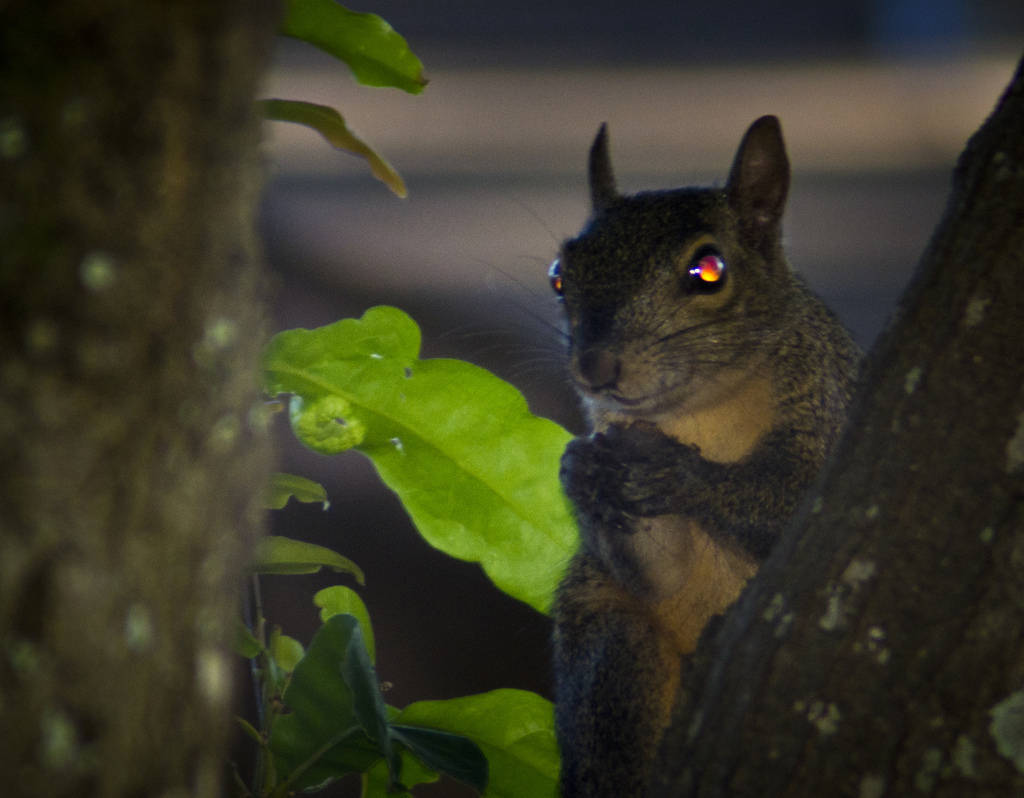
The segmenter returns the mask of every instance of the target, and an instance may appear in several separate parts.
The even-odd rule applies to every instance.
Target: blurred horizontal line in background
[[[850,61],[697,68],[620,67],[616,68],[541,67],[442,70],[428,74],[432,82],[421,96],[355,86],[340,67],[281,66],[270,72],[265,95],[318,102],[339,108],[351,127],[389,159],[403,174],[551,176],[580,173],[589,141],[601,122],[609,122],[616,165],[622,175],[664,175],[668,179],[722,174],[745,127],[760,114],[773,113],[781,118],[791,158],[797,171],[866,172],[932,169],[948,165],[988,113],[1012,74],[1017,53],[948,58],[923,58],[859,63]],[[274,124],[268,132],[269,154],[278,171],[335,175],[365,171],[355,158],[338,158],[309,131],[293,125]]]

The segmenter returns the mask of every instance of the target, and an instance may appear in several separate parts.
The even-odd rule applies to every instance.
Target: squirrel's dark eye
[[[556,258],[552,263],[549,269],[548,274],[549,279],[552,289],[560,299],[564,296],[564,282],[561,273],[560,260]]]
[[[727,268],[723,259],[716,249],[706,247],[697,252],[688,269],[688,288],[691,292],[702,293],[713,293],[721,289],[725,284],[727,273]]]

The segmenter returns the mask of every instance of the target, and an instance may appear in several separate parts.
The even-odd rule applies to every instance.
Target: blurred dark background
[[[628,191],[724,180],[745,126],[764,112],[780,115],[794,172],[786,222],[789,258],[868,347],[895,303],[943,209],[954,159],[1008,83],[1024,37],[1024,6],[1018,0],[819,3],[811,0],[655,2],[478,3],[471,0],[378,0],[364,7],[390,21],[423,60],[431,83],[421,96],[356,86],[342,66],[306,46],[282,40],[265,95],[323,102],[339,109],[353,128],[395,164],[411,193],[401,201],[372,179],[362,161],[334,151],[312,132],[286,125],[268,126],[268,178],[261,219],[267,254],[277,279],[276,328],[319,326],[385,303],[410,312],[423,328],[424,356],[462,357],[491,369],[521,388],[534,411],[580,430],[576,404],[563,373],[557,308],[546,281],[546,269],[561,240],[577,232],[586,215],[585,154],[599,123],[607,120],[620,187]],[[273,514],[273,532],[329,545],[362,565],[368,581],[362,594],[375,624],[379,677],[393,685],[386,699],[397,706],[510,686],[550,694],[547,619],[494,589],[476,566],[439,555],[418,537],[397,502],[359,454],[324,458],[299,447],[280,421],[280,469],[317,479],[329,489],[331,507],[293,506]],[[306,644],[319,624],[311,594],[338,581],[334,575],[264,578],[265,615]],[[467,790],[445,782],[421,792],[433,796],[468,795]]]

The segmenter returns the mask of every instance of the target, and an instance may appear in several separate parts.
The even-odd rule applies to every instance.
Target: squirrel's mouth
[[[677,364],[670,372],[641,356],[607,355],[606,351],[590,349],[574,357],[570,370],[577,392],[594,411],[636,416],[645,416],[678,407],[687,401],[693,388],[693,375],[691,370]],[[633,365],[624,366],[627,361]]]
[[[647,416],[661,412],[667,407],[673,407],[679,404],[678,387],[667,386],[662,390],[651,393],[645,393],[637,395],[628,395],[615,390],[605,390],[594,392],[586,392],[587,400],[593,410],[605,413],[620,413],[631,416]]]
[[[577,380],[577,387],[581,396],[588,402],[610,410],[615,409],[624,409],[641,407],[649,404],[650,398],[647,394],[635,395],[628,395],[615,388],[608,387],[594,388],[581,381]]]
[[[628,397],[614,392],[610,392],[603,395],[602,398],[606,399],[609,403],[613,403],[624,408],[640,407],[648,403],[648,397]]]

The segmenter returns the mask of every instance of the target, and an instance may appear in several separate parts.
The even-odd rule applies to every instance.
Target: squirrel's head
[[[793,278],[781,252],[781,219],[789,184],[789,167],[778,120],[768,115],[754,122],[743,137],[724,189],[688,188],[623,196],[617,190],[609,156],[607,129],[602,125],[590,150],[589,171],[592,216],[580,235],[565,242],[550,272],[552,286],[565,306],[571,337],[571,372],[578,389],[596,414],[605,410],[643,418],[697,401],[714,400],[709,390],[730,375],[757,364],[772,341],[778,339]]]

